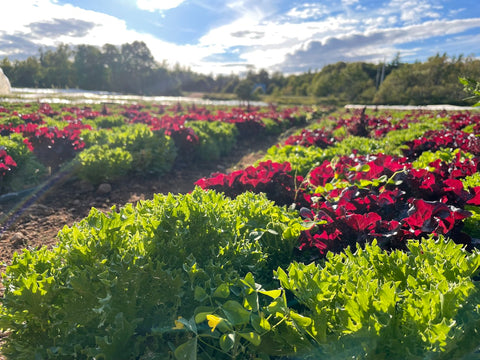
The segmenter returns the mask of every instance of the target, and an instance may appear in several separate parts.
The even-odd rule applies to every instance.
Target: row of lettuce
[[[12,359],[52,358],[63,359],[382,359],[471,359],[479,348],[480,308],[478,225],[480,214],[480,178],[477,171],[480,163],[479,114],[435,112],[395,113],[341,113],[326,117],[270,149],[263,159],[250,167],[227,174],[220,173],[198,180],[191,194],[163,195],[104,213],[93,209],[87,218],[60,231],[56,248],[29,250],[15,256],[2,277],[6,292],[2,300],[0,327],[9,334],[1,351]]]
[[[277,134],[292,126],[304,123],[307,115],[313,113],[307,109],[290,108],[278,109],[272,107],[265,109],[254,108],[248,109],[234,108],[226,109],[176,105],[172,106],[156,105],[100,106],[79,108],[45,104],[17,104],[0,106],[0,192],[17,191],[29,186],[36,185],[54,172],[67,169],[79,177],[95,184],[105,181],[114,181],[131,174],[147,174],[163,175],[168,173],[176,163],[184,163],[214,161],[231,152],[237,140],[247,137]]]

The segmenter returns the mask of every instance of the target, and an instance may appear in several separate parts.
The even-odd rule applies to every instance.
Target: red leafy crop
[[[311,171],[309,179],[310,183],[314,186],[324,186],[328,183],[333,179],[335,175],[335,171],[330,161],[325,160],[322,164]]]
[[[413,199],[411,202],[411,207],[409,210],[409,216],[402,221],[409,227],[411,232],[417,237],[422,234],[428,234],[432,233],[437,234],[447,234],[451,231],[458,221],[463,219],[471,215],[469,212],[449,206],[440,202],[430,202],[419,199]]]
[[[470,198],[467,202],[467,204],[480,206],[480,186],[479,186],[472,188],[470,191]]]
[[[470,125],[474,125],[474,134],[478,134],[477,130],[480,123],[480,114],[472,114],[467,111],[465,112],[450,115],[449,119],[450,121],[445,124],[449,129],[454,130],[460,130]]]
[[[381,216],[373,212],[370,212],[365,214],[351,214],[345,217],[345,222],[349,227],[355,231],[369,231],[373,230],[376,226],[377,222],[381,220]]]
[[[476,155],[480,155],[480,139],[473,134],[466,133],[459,130],[452,131],[446,130],[432,130],[425,133],[423,137],[415,140],[406,142],[407,149],[403,149],[404,155],[410,159],[414,159],[421,155],[422,152],[427,151],[435,151],[442,148],[450,148],[459,149]]]
[[[41,115],[37,113],[30,113],[32,114],[27,114],[21,115],[21,119],[25,121],[25,123],[42,124],[44,123],[43,119]]]
[[[86,128],[91,129],[90,125],[85,125],[80,122],[71,123],[62,130],[60,130],[55,127],[37,127],[34,129],[28,129],[28,127],[24,130],[23,135],[27,137],[26,143],[40,161],[45,165],[51,167],[52,170],[56,170],[60,164],[73,158],[77,152],[84,148],[85,144],[80,137],[81,130]]]
[[[8,155],[4,147],[0,145],[0,181],[2,177],[3,177],[10,171],[17,166],[16,162],[14,161],[12,157]]]
[[[334,140],[332,134],[322,129],[317,129],[313,130],[303,129],[300,135],[292,135],[285,141],[284,145],[297,145],[306,147],[315,146],[321,148],[326,148],[334,144]]]
[[[42,103],[39,108],[39,110],[38,112],[47,116],[54,116],[59,114],[58,112],[54,111],[50,105],[51,104],[46,103]]]
[[[334,163],[325,161],[311,172],[306,184],[312,187],[311,192],[318,186],[326,186],[330,181],[333,185],[340,177],[350,182],[362,179],[372,180],[385,175],[394,181],[363,183],[362,187],[350,186],[344,189],[335,188],[330,191],[319,194],[308,195],[308,188],[305,189],[305,199],[312,202],[307,207],[313,209],[315,220],[320,222],[302,235],[299,241],[300,254],[309,259],[324,255],[328,251],[340,251],[347,246],[353,246],[377,239],[382,246],[388,249],[396,248],[405,249],[406,239],[419,239],[430,234],[443,234],[462,244],[471,246],[471,240],[468,235],[462,232],[463,220],[472,214],[464,209],[466,204],[480,205],[480,187],[467,191],[459,179],[465,175],[476,171],[478,163],[476,158],[463,161],[457,156],[450,164],[437,163],[434,172],[423,169],[413,169],[406,159],[381,155],[371,156],[357,156],[343,157]]]
[[[290,174],[291,168],[290,164],[286,162],[282,164],[269,161],[260,163],[258,166],[250,166],[243,170],[239,170],[228,174],[222,174],[218,173],[214,174],[209,178],[203,178],[194,183],[204,189],[210,189],[225,193],[228,197],[235,197],[246,191],[251,191],[257,193],[265,193],[270,200],[274,201],[279,205],[290,205],[297,202],[300,206],[306,203],[303,197],[299,195],[300,189],[300,185],[303,181],[303,177],[295,177]]]
[[[342,156],[334,164],[327,160],[323,162],[320,166],[315,168],[310,172],[309,181],[312,186],[324,186],[335,178],[345,179],[350,182],[362,180],[370,180],[377,179],[383,176],[391,177],[396,173],[404,169],[411,169],[411,163],[406,162],[406,158],[402,158],[389,155],[377,154],[378,155]]]
[[[68,112],[74,115],[75,116],[70,116],[72,120],[89,119],[94,119],[102,115],[100,112],[96,111],[94,111],[89,107],[80,108],[78,107],[70,107],[66,108],[62,108],[62,111],[67,112]],[[104,115],[108,115],[108,111],[104,106],[104,110],[105,114],[102,114]]]
[[[443,178],[453,178],[457,179],[472,175],[479,170],[480,158],[478,156],[471,159],[467,159],[461,160],[461,153],[459,152],[455,155],[455,159],[450,162],[444,162],[439,159],[429,164],[429,166],[434,168],[434,172]]]

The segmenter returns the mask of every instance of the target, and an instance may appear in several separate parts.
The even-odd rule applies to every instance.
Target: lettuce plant
[[[133,164],[133,158],[131,153],[119,147],[111,148],[107,145],[95,145],[83,151],[78,156],[78,161],[77,174],[80,178],[88,181],[94,184],[98,184],[104,181],[113,181],[125,176],[128,172],[132,170]]]
[[[171,168],[177,153],[171,138],[158,131],[153,131],[143,124],[130,125],[81,133],[88,148],[78,156],[80,164],[80,176],[93,182],[97,182],[109,179],[113,180],[128,173],[153,174],[166,174]],[[96,173],[103,165],[108,169],[106,174]],[[109,164],[107,158],[111,158],[113,163]],[[98,154],[92,157],[92,153]]]
[[[465,249],[442,237],[435,239],[430,237],[421,241],[408,241],[408,252],[396,251],[389,253],[382,251],[375,242],[363,249],[358,246],[354,254],[348,249],[343,253],[335,255],[330,253],[323,265],[292,263],[286,271],[279,269],[276,274],[283,288],[289,291],[294,297],[291,306],[302,309],[302,315],[312,320],[303,322],[305,331],[318,346],[317,350],[309,354],[308,358],[343,359],[347,358],[366,359],[388,358],[393,359],[460,359],[473,354],[480,344],[476,331],[480,325],[480,287],[472,278],[477,274],[480,263],[480,252],[468,253]]]
[[[198,146],[196,146],[192,155],[201,161],[213,161],[217,160],[222,156],[229,154],[236,142],[238,135],[238,131],[234,124],[219,122],[192,121],[187,123],[190,128],[195,132],[199,139]]]
[[[274,288],[273,269],[290,263],[302,225],[296,215],[276,206],[262,196],[246,193],[232,200],[214,192],[197,189],[189,195],[157,195],[151,200],[117,209],[105,214],[94,209],[85,219],[59,232],[57,245],[53,248],[29,249],[15,255],[3,275],[5,294],[2,300],[0,328],[10,333],[2,349],[4,354],[16,359],[54,358],[59,359],[120,359],[146,359],[153,354],[159,358],[168,359],[174,348],[187,340],[188,334],[179,333],[173,328],[179,316],[189,319],[194,315],[195,297],[201,297],[201,289],[206,293],[224,284],[235,283],[250,272],[268,289]]]

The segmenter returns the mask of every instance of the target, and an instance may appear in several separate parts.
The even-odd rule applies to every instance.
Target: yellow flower
[[[206,317],[208,321],[208,325],[212,328],[211,331],[213,332],[218,324],[223,320],[222,318],[209,314],[211,315],[206,315]]]
[[[172,329],[182,329],[184,328],[184,324],[179,321],[177,321],[183,317],[179,317],[177,318],[179,319],[174,321],[175,325],[176,326]]]

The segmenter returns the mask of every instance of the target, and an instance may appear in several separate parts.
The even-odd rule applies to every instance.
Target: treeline
[[[458,81],[459,77],[480,79],[480,61],[472,57],[454,57],[438,54],[424,62],[402,63],[398,54],[390,63],[376,64],[360,62],[330,64],[317,71],[311,71],[297,75],[285,75],[279,72],[270,73],[263,69],[257,71],[251,70],[241,77],[236,74],[216,76],[196,73],[177,64],[170,68],[166,62],[160,63],[156,61],[145,43],[138,41],[117,46],[106,44],[100,48],[89,45],[79,45],[73,49],[66,45],[60,45],[54,50],[39,49],[39,56],[11,62],[7,57],[0,61],[0,66],[14,87],[55,88],[75,88],[147,95],[180,95],[185,92],[196,92],[232,94],[247,100],[263,95],[275,98],[296,96],[313,98],[319,101],[335,104],[352,103],[385,104],[406,104],[417,105],[446,103],[463,105],[467,104],[462,84]]]
[[[375,64],[360,62],[349,63],[341,62],[325,66],[321,71],[289,76],[285,78],[282,86],[273,88],[273,94],[278,96],[285,95],[310,96],[322,99],[323,102],[338,103],[389,104],[421,105],[434,104],[449,104],[460,105],[473,104],[474,100],[464,101],[467,96],[464,90],[464,86],[459,82],[459,77],[480,79],[480,61],[470,57],[450,57],[445,54],[437,54],[424,62],[406,63],[401,63],[398,55],[392,62],[384,64]]]

